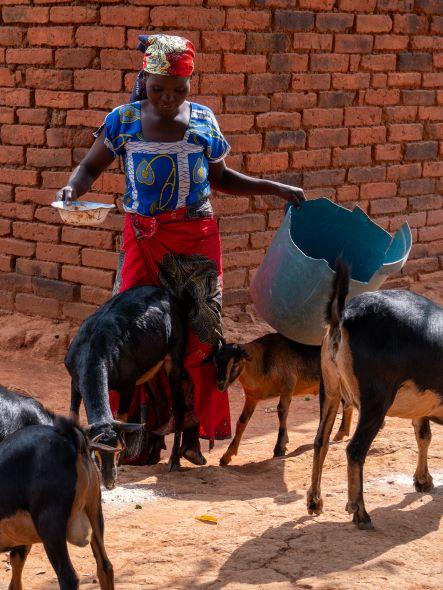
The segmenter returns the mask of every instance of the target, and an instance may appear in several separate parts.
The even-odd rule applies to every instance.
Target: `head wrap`
[[[194,68],[195,49],[193,43],[183,37],[159,34],[152,35],[140,35],[139,40],[138,49],[144,52],[143,67],[143,71],[153,74],[172,76],[180,76],[187,77],[192,75]]]

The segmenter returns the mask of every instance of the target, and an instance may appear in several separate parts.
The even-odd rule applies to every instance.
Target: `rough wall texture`
[[[357,203],[392,232],[407,218],[416,242],[400,284],[423,278],[443,279],[443,36],[443,3],[439,0],[154,0],[67,2],[56,0],[0,0],[2,23],[0,31],[0,308],[57,317],[81,319],[109,296],[113,282],[121,215],[112,216],[99,230],[61,226],[56,212],[48,205],[91,143],[91,132],[111,108],[126,101],[142,56],[133,49],[140,31],[175,31],[190,37],[198,48],[197,73],[193,81],[193,99],[212,107],[233,148],[228,164],[251,174],[262,175],[305,187],[308,197],[326,195],[347,206]],[[225,305],[240,305],[248,301],[248,284],[282,218],[282,204],[273,198],[214,197],[223,237],[226,297]],[[117,163],[94,184],[95,200],[111,201],[122,193],[124,184]]]

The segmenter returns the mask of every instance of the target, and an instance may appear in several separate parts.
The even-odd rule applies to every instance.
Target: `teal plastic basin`
[[[251,297],[260,315],[278,332],[295,341],[312,345],[320,344],[324,334],[324,320],[326,307],[335,273],[335,261],[340,258],[351,266],[351,276],[349,298],[363,292],[377,290],[389,275],[400,270],[407,260],[412,244],[411,232],[407,222],[392,236],[372,220],[357,206],[351,211],[325,198],[304,201],[299,209],[289,206],[284,219],[251,283]]]

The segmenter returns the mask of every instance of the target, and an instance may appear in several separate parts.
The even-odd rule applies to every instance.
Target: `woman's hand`
[[[276,195],[284,199],[296,208],[300,206],[302,202],[306,200],[303,189],[296,187],[282,184],[278,184],[276,188],[277,188]]]
[[[73,200],[77,200],[78,197],[77,192],[72,186],[68,185],[67,185],[62,188],[56,193],[56,200],[60,200],[65,202],[69,205]]]

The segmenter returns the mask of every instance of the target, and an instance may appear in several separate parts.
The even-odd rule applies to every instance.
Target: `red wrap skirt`
[[[217,390],[214,363],[203,363],[213,352],[217,337],[221,332],[221,291],[222,287],[221,244],[217,221],[212,215],[189,217],[187,208],[183,208],[151,217],[146,217],[135,214],[126,214],[123,236],[124,261],[122,267],[120,292],[137,285],[153,285],[169,287],[180,299],[181,291],[193,288],[195,307],[189,322],[186,347],[184,354],[184,368],[192,385],[194,411],[199,421],[200,437],[211,440],[231,438],[229,402],[227,393]],[[144,414],[150,416],[147,426],[149,431],[164,425],[158,423],[168,417],[163,413],[161,419],[157,410],[148,405],[154,401],[145,385],[136,386],[128,418],[135,413],[139,404],[149,410]],[[116,411],[118,402],[111,391],[111,405]],[[166,383],[163,379],[163,395],[168,396]]]

